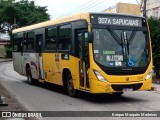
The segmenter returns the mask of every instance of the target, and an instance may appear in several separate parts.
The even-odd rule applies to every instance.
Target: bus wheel
[[[33,83],[33,79],[31,74],[31,70],[29,66],[27,69],[27,81],[31,86]]]
[[[116,92],[111,94],[114,96],[117,97],[122,96],[123,92]]]
[[[76,95],[77,91],[74,89],[73,80],[71,76],[72,75],[69,75],[67,81],[67,89],[68,95],[72,97],[76,97]]]

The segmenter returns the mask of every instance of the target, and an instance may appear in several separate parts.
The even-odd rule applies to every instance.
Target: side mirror
[[[91,43],[93,42],[94,37],[93,32],[89,32],[88,35],[88,42]]]

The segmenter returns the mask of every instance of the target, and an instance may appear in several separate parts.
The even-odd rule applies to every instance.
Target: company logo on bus
[[[126,77],[126,81],[129,81],[129,77]]]

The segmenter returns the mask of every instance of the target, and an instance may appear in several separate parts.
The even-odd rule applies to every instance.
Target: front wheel
[[[72,79],[71,75],[69,75],[67,81],[67,91],[68,95],[72,97],[76,97],[77,95],[77,90],[74,89],[73,79]]]
[[[26,72],[27,74],[27,82],[31,85],[33,85],[34,82],[33,81],[32,74],[31,76],[31,71],[30,67],[28,67]]]

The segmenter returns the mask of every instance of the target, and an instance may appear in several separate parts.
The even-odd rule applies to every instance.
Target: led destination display
[[[123,26],[138,27],[142,27],[142,18],[136,17],[131,17],[120,15],[119,16],[109,15],[101,16],[103,15],[91,15],[91,22],[92,24],[107,25],[119,26]]]

